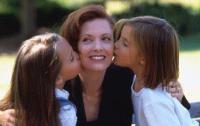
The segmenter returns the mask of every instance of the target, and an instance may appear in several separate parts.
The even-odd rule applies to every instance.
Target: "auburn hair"
[[[78,48],[78,42],[80,38],[80,34],[82,26],[85,22],[91,21],[95,19],[101,18],[106,19],[109,23],[111,27],[112,28],[114,24],[113,20],[112,20],[111,16],[108,15],[103,6],[99,5],[88,5],[86,6],[74,11],[68,15],[68,16],[65,20],[60,29],[60,32],[61,36],[62,36],[69,41],[70,45],[72,46],[74,50],[78,51],[77,46]]]

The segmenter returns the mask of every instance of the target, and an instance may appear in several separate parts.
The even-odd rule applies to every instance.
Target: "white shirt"
[[[56,94],[56,97],[57,99],[60,103],[61,106],[60,107],[59,117],[61,125],[62,126],[76,126],[77,118],[76,113],[76,109],[74,105],[68,100],[69,96],[69,94],[66,90],[62,89],[63,90],[59,89],[56,88],[55,90]],[[62,106],[61,104],[62,102],[63,104]]]
[[[172,97],[165,89],[164,90],[160,84],[156,89],[145,88],[141,89],[138,93],[133,90],[134,81],[135,83],[136,76],[135,76],[131,87],[132,95],[132,100],[134,107],[135,117],[137,126],[199,126],[198,122],[194,121],[196,120],[191,119],[190,115],[187,109],[183,107],[177,99]]]

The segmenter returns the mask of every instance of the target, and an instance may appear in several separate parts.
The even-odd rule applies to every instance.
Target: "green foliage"
[[[65,16],[66,16],[73,10],[71,9],[61,7],[57,2],[46,0],[41,0],[40,2],[36,1],[36,23],[37,27],[47,27],[51,28],[58,27],[62,22]],[[4,29],[0,31],[0,37],[4,37],[10,35],[15,34],[20,32],[20,20],[19,11],[16,11],[17,9],[14,11],[8,11],[5,13],[0,13],[0,29]]]
[[[1,28],[0,33],[0,37],[6,36],[8,34],[12,34],[16,33],[20,31],[20,22],[18,18],[15,14],[11,13],[7,14],[0,14],[0,30]]]
[[[178,4],[166,4],[168,5],[154,4],[144,3],[135,6],[131,6],[129,10],[125,12],[123,12],[119,14],[113,15],[116,19],[125,18],[129,18],[137,16],[148,15],[155,16],[166,19],[168,21],[173,25],[178,32],[179,34],[184,35],[200,32],[200,26],[197,27],[197,25],[200,25],[200,13],[193,15],[190,10]]]
[[[40,4],[37,8],[37,26],[40,27],[51,27],[55,25],[60,25],[62,23],[62,19],[66,16],[72,11],[74,10],[66,8],[61,7],[58,3],[54,2],[46,2],[48,3]]]

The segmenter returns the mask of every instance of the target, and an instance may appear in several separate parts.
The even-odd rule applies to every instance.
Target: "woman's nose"
[[[95,50],[102,50],[103,49],[103,45],[102,41],[98,40],[97,40],[93,43],[95,44],[94,47]]]

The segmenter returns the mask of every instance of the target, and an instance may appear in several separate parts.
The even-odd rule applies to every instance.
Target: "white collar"
[[[55,88],[55,93],[57,98],[61,98],[68,99],[69,97],[69,92],[63,89],[61,89]]]

